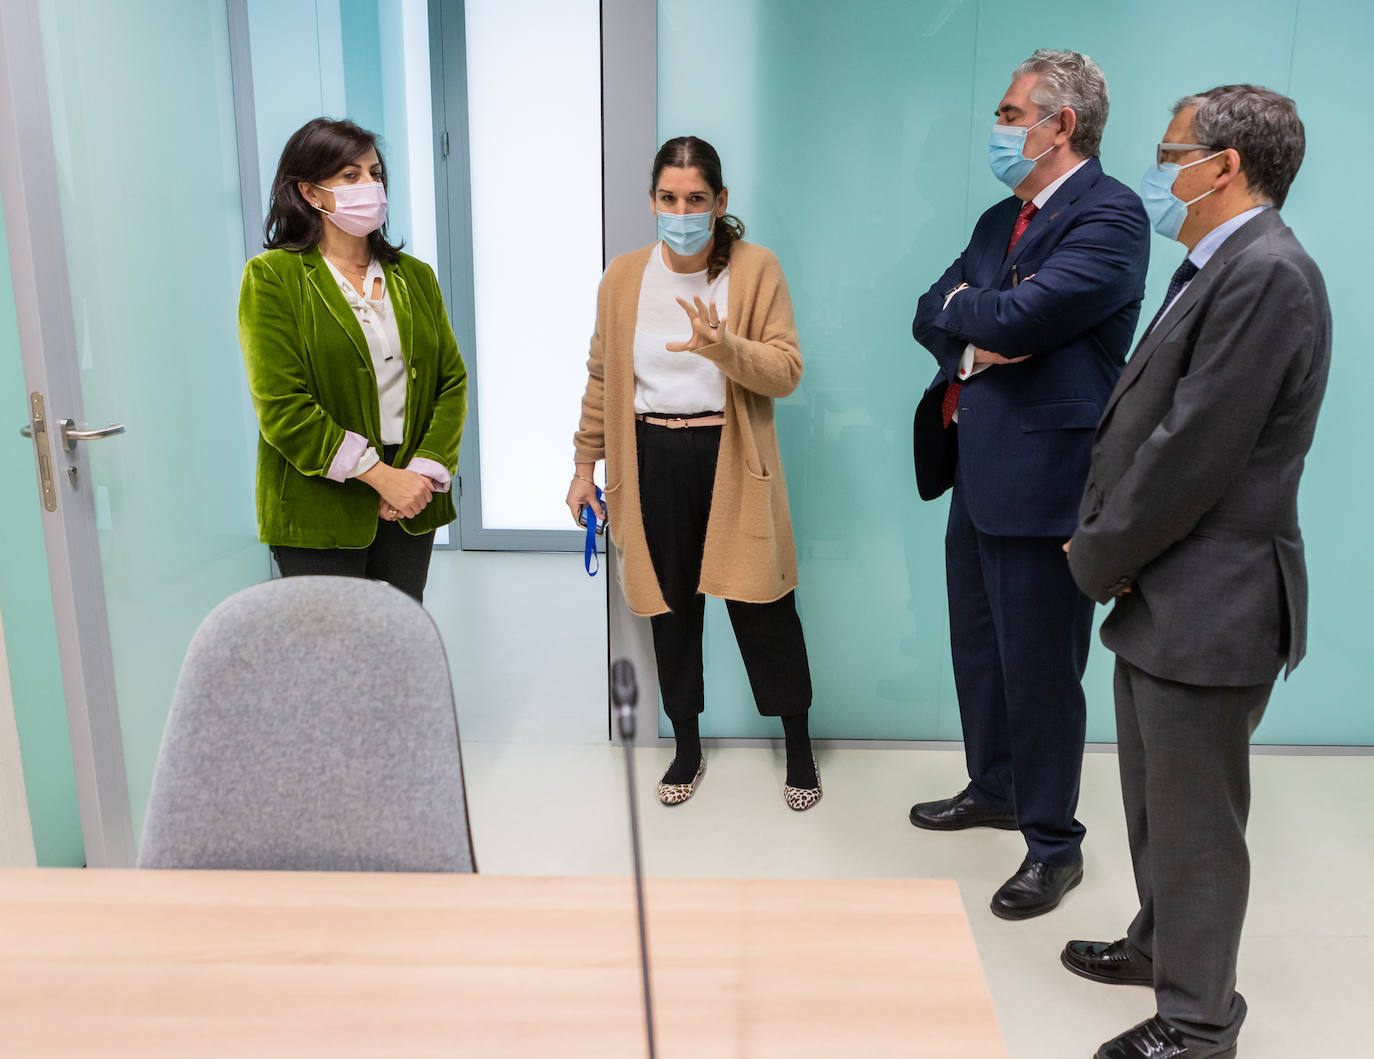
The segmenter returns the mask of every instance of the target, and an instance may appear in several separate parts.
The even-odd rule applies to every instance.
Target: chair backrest
[[[224,600],[202,623],[187,651],[159,755],[140,847],[139,867],[156,868],[423,871],[474,871],[449,662],[430,616],[408,596],[384,583],[337,577],[292,577],[254,586]]]

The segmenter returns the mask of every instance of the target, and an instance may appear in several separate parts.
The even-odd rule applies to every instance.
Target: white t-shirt
[[[679,296],[690,304],[695,295],[708,305],[714,300],[722,325],[727,318],[729,266],[709,283],[707,270],[689,274],[672,273],[664,261],[661,242],[651,251],[642,279],[633,352],[635,375],[635,407],[637,413],[686,413],[724,411],[727,379],[715,364],[695,352],[669,352],[664,345],[688,341],[692,332],[687,314],[676,300]]]

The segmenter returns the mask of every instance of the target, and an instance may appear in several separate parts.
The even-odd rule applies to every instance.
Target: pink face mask
[[[385,222],[387,214],[387,204],[385,190],[380,182],[360,184],[346,184],[331,188],[327,188],[314,184],[318,189],[332,192],[335,197],[335,208],[332,213],[316,206],[341,230],[348,234],[361,237],[379,229]]]

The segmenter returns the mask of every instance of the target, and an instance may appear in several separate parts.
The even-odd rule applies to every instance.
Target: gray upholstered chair
[[[151,868],[422,871],[470,871],[474,868],[452,686],[443,644],[431,617],[410,598],[387,584],[351,578],[299,577],[271,581],[237,593],[215,608],[200,626],[187,652],[162,742],[143,831],[139,867]]]

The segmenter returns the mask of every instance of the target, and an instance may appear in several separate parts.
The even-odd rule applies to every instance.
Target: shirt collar
[[[1204,267],[1226,239],[1251,219],[1270,207],[1266,204],[1252,208],[1219,225],[1204,236],[1186,257],[1200,270]]]
[[[1084,159],[1046,187],[1031,200],[1038,210],[1043,208],[1056,191],[1086,164],[1088,160]]]
[[[370,261],[363,283],[364,290],[370,293],[374,288],[374,280],[380,279],[382,283],[382,301],[386,300],[387,291],[386,272],[379,258],[373,257]],[[360,298],[356,290],[342,272],[326,257],[321,253],[320,257],[328,267],[350,304],[357,301],[374,300],[370,298]]]

